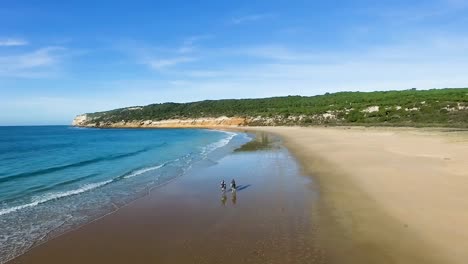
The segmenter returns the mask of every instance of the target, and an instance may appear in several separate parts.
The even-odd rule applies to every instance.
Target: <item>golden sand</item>
[[[253,129],[275,133],[283,137],[287,146],[299,159],[308,173],[314,175],[319,181],[324,208],[321,218],[331,228],[323,230],[324,242],[336,250],[336,258],[339,262],[346,263],[346,256],[353,256],[367,263],[467,263],[468,257],[468,132],[431,129],[385,128],[341,128],[258,127]]]

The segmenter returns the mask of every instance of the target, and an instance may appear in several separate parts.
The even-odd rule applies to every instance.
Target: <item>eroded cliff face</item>
[[[73,126],[85,126],[88,120],[87,119],[87,115],[85,114],[81,115],[79,115],[75,117],[72,123]]]
[[[158,121],[148,120],[140,120],[113,122],[102,122],[100,123],[96,122],[91,118],[86,115],[78,115],[73,121],[71,125],[81,127],[91,127],[114,128],[172,128],[195,127],[216,127],[237,126],[241,126],[246,125],[248,119],[237,117],[225,117],[225,116],[214,118],[176,119],[162,120]]]
[[[320,125],[327,124],[330,122],[340,121],[334,114],[326,113],[325,114],[306,116],[308,115],[290,116],[286,117],[282,116],[264,117],[260,116],[254,117],[229,117],[223,116],[214,118],[212,117],[198,118],[172,119],[156,121],[152,120],[136,120],[128,121],[124,120],[117,122],[104,121],[99,122],[91,116],[85,114],[77,116],[72,122],[72,126],[85,127],[114,128],[198,128],[224,127],[241,126],[281,126],[304,125],[316,124]]]

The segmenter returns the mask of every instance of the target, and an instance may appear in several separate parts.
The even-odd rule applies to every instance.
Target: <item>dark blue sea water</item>
[[[206,164],[228,153],[238,146],[248,141],[246,134],[207,130],[189,129],[87,129],[64,126],[45,126],[43,127],[0,127],[0,263],[50,236],[77,226],[113,211],[156,187],[184,174],[195,165]]]

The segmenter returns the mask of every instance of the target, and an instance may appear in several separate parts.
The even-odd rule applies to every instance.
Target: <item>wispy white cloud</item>
[[[11,55],[0,55],[0,76],[15,77],[38,77],[50,75],[52,68],[58,64],[59,64],[64,55],[66,49],[62,47],[46,47],[29,52]]]
[[[194,48],[195,49],[193,45],[185,45],[181,46],[181,47],[177,49],[177,52],[182,54],[194,52]]]
[[[444,4],[446,4],[452,8],[459,8],[463,9],[468,7],[468,1],[466,0],[442,0],[440,1]]]
[[[165,71],[177,67],[177,66],[199,60],[200,58],[199,42],[213,37],[213,35],[206,34],[202,35],[196,35],[185,38],[178,44],[171,46],[163,46],[153,45],[143,42],[133,40],[129,41],[124,41],[115,47],[116,50],[129,56],[130,60],[133,60],[136,64],[145,65],[154,70],[161,71]]]
[[[182,57],[177,57],[161,59],[154,59],[147,61],[147,64],[153,69],[157,70],[161,70],[178,65],[179,64],[191,62],[196,60],[197,59],[192,57],[188,57],[180,56]]]
[[[185,39],[182,44],[177,50],[178,53],[191,53],[196,51],[197,47],[197,45],[196,44],[204,40],[209,39],[213,37],[213,35],[207,34],[202,34],[204,35],[199,35],[191,36]]]
[[[7,38],[3,39],[0,39],[0,47],[3,46],[3,47],[18,46],[24,46],[29,44],[26,40],[13,38]]]
[[[250,59],[248,64],[227,64],[213,68],[199,68],[195,71],[180,71],[173,74],[185,88],[184,92],[189,93],[192,89],[203,95],[224,95],[220,97],[236,97],[238,93],[247,96],[269,96],[293,94],[310,95],[347,90],[359,90],[364,91],[394,89],[405,89],[416,87],[423,89],[449,87],[468,87],[468,78],[465,73],[468,68],[468,61],[462,58],[468,57],[468,39],[457,36],[429,36],[416,42],[373,47],[365,50],[351,50],[315,53],[311,51],[293,49],[287,46],[271,45],[256,46],[235,51],[232,55],[238,58],[240,54],[253,57],[268,58],[268,60],[261,60],[253,62]]]
[[[251,22],[267,19],[273,18],[275,15],[271,13],[259,13],[257,14],[253,14],[237,17],[231,19],[230,22],[232,24],[237,25],[246,23]]]
[[[170,57],[153,61],[155,68],[160,71],[164,78],[155,77],[147,80],[109,80],[109,82],[93,83],[95,91],[92,96],[79,94],[70,101],[62,100],[41,99],[37,106],[31,107],[31,111],[37,110],[43,113],[49,111],[58,118],[63,116],[65,120],[71,120],[74,115],[86,112],[129,106],[171,101],[176,102],[184,102],[208,99],[259,97],[291,95],[313,95],[341,91],[367,91],[392,89],[458,87],[468,86],[468,78],[466,74],[468,62],[462,58],[468,57],[468,40],[457,36],[430,36],[415,42],[369,48],[365,50],[343,50],[330,53],[324,52],[318,53],[305,49],[296,49],[286,45],[261,45],[245,49],[249,51],[243,55],[246,59],[246,63],[239,63],[240,55],[237,51],[229,55],[225,53],[213,59],[224,62],[211,67],[203,59],[220,53],[209,54],[201,53],[200,62],[184,70],[184,67],[175,69],[171,68],[193,57]],[[50,105],[60,105],[69,110],[62,114],[56,114]],[[254,60],[250,57],[268,57],[269,60]],[[231,56],[237,60],[232,61],[224,56]],[[75,90],[79,91],[80,87],[70,86]],[[31,117],[24,114],[24,121]],[[277,56],[271,53],[279,53],[283,55]]]
[[[384,7],[368,7],[359,11],[359,13],[379,18],[388,23],[397,25],[408,24],[425,21],[430,21],[430,20],[447,18],[453,21],[462,18],[457,12],[466,10],[468,7],[468,1],[464,0],[439,0],[437,1],[433,1],[421,2],[421,4],[416,4],[406,8]]]
[[[208,78],[221,77],[226,75],[226,72],[221,70],[191,70],[193,71],[188,71],[184,72],[184,75],[195,78]]]
[[[264,64],[241,68],[237,67],[225,69],[222,77],[178,80],[177,84],[184,90],[176,89],[171,90],[172,94],[166,94],[170,99],[187,100],[252,97],[295,95],[311,95],[322,94],[326,92],[351,91],[398,90],[416,87],[422,89],[450,87],[467,87],[467,79],[464,74],[467,65],[460,63],[454,65],[450,63],[445,63],[441,65],[444,69],[439,69],[423,63],[404,64],[398,63],[390,64],[370,60],[359,63],[336,62],[328,65],[300,64]],[[158,100],[165,100],[161,96]]]
[[[173,86],[188,86],[192,85],[192,82],[184,80],[171,80],[173,81],[169,81],[169,84]]]
[[[120,97],[126,100],[122,105],[139,105],[157,102],[172,101],[180,102],[207,99],[276,96],[294,94],[311,95],[348,90],[370,91],[374,90],[420,88],[462,87],[468,85],[468,78],[465,73],[468,68],[468,61],[463,58],[468,58],[468,39],[460,36],[450,35],[424,34],[398,43],[377,44],[344,49],[323,49],[319,50],[276,43],[255,45],[238,48],[221,47],[217,49],[201,49],[194,54],[179,54],[174,50],[159,50],[152,54],[153,58],[147,61],[148,66],[160,72],[161,76],[157,76],[154,80],[107,85],[113,89],[117,86],[121,87]],[[139,92],[129,91],[126,95],[125,88],[138,86]],[[184,64],[190,62],[189,67],[178,67]]]
[[[265,45],[260,45],[235,49],[234,48],[233,52],[248,56],[273,60],[302,60],[300,61],[315,59],[317,55],[309,51],[298,51],[287,47],[287,46],[275,44],[269,44]]]

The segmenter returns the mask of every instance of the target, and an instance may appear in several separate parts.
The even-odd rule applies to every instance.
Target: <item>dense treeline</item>
[[[363,124],[386,125],[427,125],[468,127],[468,88],[448,88],[446,89],[418,90],[363,92],[342,92],[308,97],[300,96],[292,96],[257,99],[240,99],[210,100],[188,103],[170,103],[154,104],[142,107],[125,108],[102,112],[87,114],[98,123],[143,120],[158,120],[207,117],[232,116],[249,118],[258,117],[277,120],[273,123],[285,125],[292,124],[306,125],[311,124]]]

